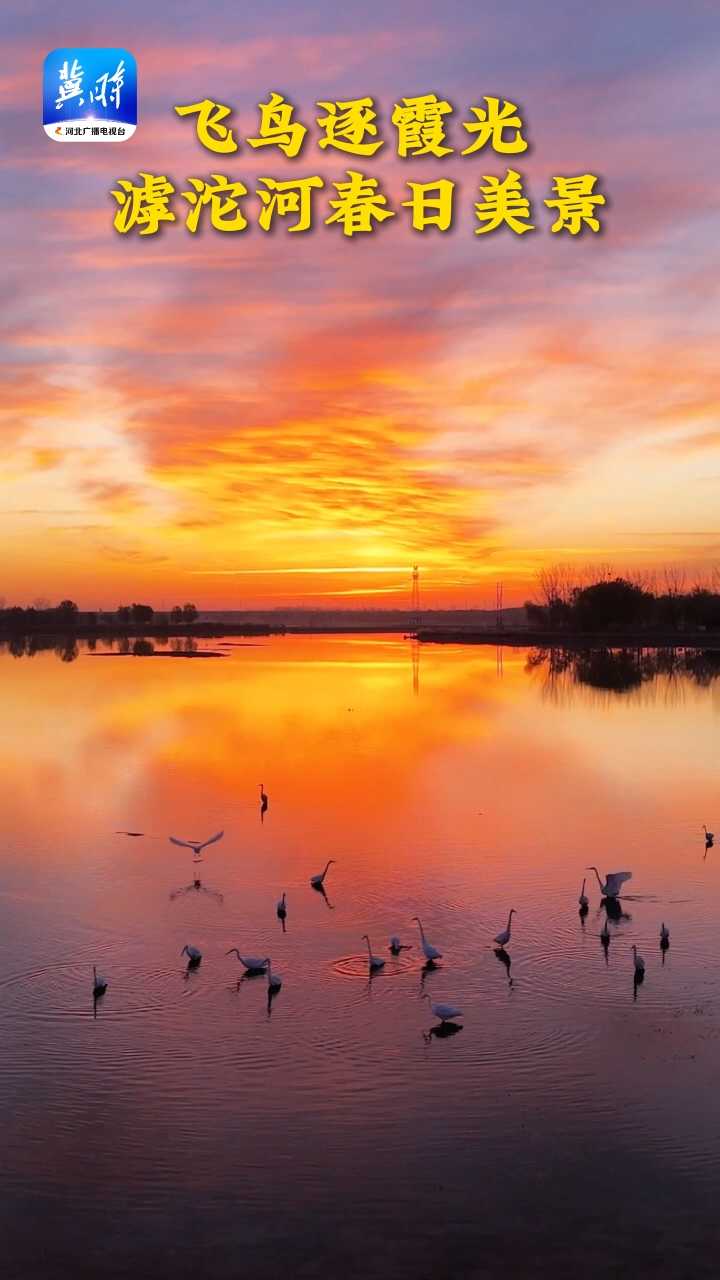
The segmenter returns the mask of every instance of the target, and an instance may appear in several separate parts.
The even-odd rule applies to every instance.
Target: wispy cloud
[[[55,589],[89,600],[202,592],[203,603],[295,598],[300,577],[308,598],[395,591],[372,580],[421,563],[424,583],[445,602],[477,596],[499,575],[520,598],[539,564],[551,558],[711,561],[718,539],[702,533],[720,460],[716,326],[718,300],[717,195],[707,157],[716,133],[717,24],[707,6],[659,4],[543,7],[524,0],[481,24],[476,3],[460,0],[428,21],[409,1],[339,14],[328,1],[247,12],[242,40],[230,10],[209,21],[161,0],[152,24],[140,0],[129,0],[122,38],[140,59],[142,127],[123,147],[59,147],[44,137],[36,116],[40,50],[67,41],[64,15],[9,3],[0,103],[11,127],[3,157],[5,271],[2,315],[4,492],[3,529],[18,535],[5,593],[28,597]],[[408,93],[437,90],[455,103],[454,142],[464,106],[483,92],[513,94],[527,115],[533,149],[517,162],[535,199],[538,233],[474,237],[472,204],[483,173],[505,173],[506,156],[400,162],[391,146],[360,168],[377,174],[394,202],[404,198],[407,178],[456,177],[459,214],[453,233],[417,235],[398,217],[381,235],[351,242],[320,225],[308,236],[188,234],[179,224],[157,238],[118,237],[112,230],[112,185],[142,168],[183,178],[219,167],[172,111],[174,102],[211,93],[235,106],[239,135],[251,130],[270,87],[284,91],[312,127],[317,98],[368,93],[376,98],[386,138],[393,101]],[[552,174],[598,172],[609,197],[601,236],[549,236],[543,202]],[[226,167],[254,188],[257,173],[321,173],[330,183],[350,162],[310,146],[299,162],[242,149]],[[87,8],[87,44],[107,40],[106,21]],[[660,510],[669,533],[648,541]],[[479,40],[493,83],[477,72]]]

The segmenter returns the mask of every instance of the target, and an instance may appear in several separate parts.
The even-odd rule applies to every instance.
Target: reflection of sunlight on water
[[[585,1223],[582,1187],[591,1173],[601,1200],[622,1193],[643,1218],[633,1187],[639,1163],[645,1188],[687,1207],[683,1180],[697,1170],[719,1174],[720,1122],[704,1101],[714,1086],[720,1040],[720,990],[716,943],[720,882],[712,854],[704,861],[703,822],[717,831],[718,716],[714,690],[682,674],[683,699],[665,697],[666,673],[628,693],[604,692],[557,675],[569,696],[548,702],[525,651],[505,650],[500,672],[494,648],[423,648],[421,689],[414,693],[411,648],[397,637],[281,637],[200,663],[58,661],[51,652],[16,662],[0,655],[5,727],[0,784],[3,819],[0,907],[0,1104],[6,1137],[0,1189],[20,1220],[28,1186],[80,1216],[99,1207],[89,1168],[112,1171],[108,1194],[124,1225],[136,1198],[154,1231],[186,1192],[188,1163],[194,1168],[193,1201],[219,1234],[248,1231],[234,1192],[272,1239],[293,1243],[292,1215],[306,1197],[361,1256],[368,1215],[387,1211],[386,1173],[421,1246],[442,1191],[428,1189],[426,1160],[441,1165],[443,1184],[453,1188],[453,1219],[471,1233],[482,1194],[486,1217],[512,1233],[508,1204],[529,1203],[541,1219],[553,1206],[537,1180],[551,1146],[555,1168],[576,1170],[562,1190],[566,1210]],[[578,919],[577,892],[588,865],[634,872],[604,955],[598,885],[588,881],[588,916]],[[238,981],[232,947],[271,958],[284,983],[268,1017],[266,980]],[[425,993],[463,1008],[463,1034],[431,1035]],[[167,835],[218,831],[226,837],[205,851],[200,892],[191,853],[168,844]],[[435,971],[423,968],[415,915],[444,956]],[[491,940],[516,907],[507,959],[498,961]],[[90,986],[93,962],[109,977],[109,989],[94,1010]],[[646,958],[647,978],[633,1001],[632,943]],[[366,932],[386,966],[371,979],[360,939]],[[178,953],[188,940],[202,949],[202,965],[188,975]],[[478,1163],[503,1162],[503,1183],[478,1182]],[[328,905],[308,884],[329,858]],[[266,1207],[278,1193],[291,1208],[271,1224]],[[260,778],[272,799],[263,824],[257,816]],[[37,1136],[48,1133],[58,1161],[43,1161]],[[394,933],[413,948],[394,958],[386,947]],[[661,918],[670,926],[672,944],[663,956],[658,939]],[[286,932],[275,915],[281,892],[287,892]],[[375,1170],[382,1159],[384,1197],[375,1198]],[[128,840],[118,829],[149,833]]]

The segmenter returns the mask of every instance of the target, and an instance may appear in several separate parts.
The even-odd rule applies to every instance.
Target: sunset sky
[[[114,11],[89,3],[5,0],[2,72],[2,398],[4,570],[0,592],[9,601],[70,596],[89,608],[146,598],[158,606],[190,599],[205,607],[407,604],[411,564],[420,564],[426,604],[487,606],[502,579],[507,604],[522,603],[543,563],[608,561],[619,569],[683,564],[693,576],[720,564],[719,482],[718,239],[718,5],[710,0],[609,0],[601,8],[566,0],[447,0],[443,3],[256,5],[131,0]],[[458,183],[453,231],[413,233],[403,209],[372,235],[349,238],[322,224],[333,189],[318,193],[314,231],[303,236],[257,229],[254,195],[246,201],[251,227],[240,235],[185,231],[183,200],[175,200],[179,221],[156,236],[117,235],[111,188],[142,170],[168,175],[181,192],[189,176],[229,173],[254,191],[257,175],[344,177],[348,166],[377,177],[395,209],[408,195],[405,181],[450,177]],[[134,139],[114,145],[56,145],[41,130],[41,71],[48,50],[72,45],[126,47],[137,56],[141,115]],[[398,160],[390,114],[399,98],[431,92],[454,104],[447,135],[456,152],[442,159]],[[385,147],[368,160],[317,149],[316,101],[374,97]],[[467,108],[488,93],[519,103],[531,146],[523,156],[461,155]],[[473,202],[485,174],[503,175],[517,167],[533,203],[535,233],[474,235]],[[554,174],[596,173],[607,199],[599,235],[551,235],[547,198]],[[246,146],[272,89],[285,94],[310,132],[298,159]],[[232,105],[240,151],[229,158],[205,151],[172,107],[207,97]]]

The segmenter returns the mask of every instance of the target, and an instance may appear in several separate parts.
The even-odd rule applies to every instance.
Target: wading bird
[[[589,900],[585,893],[585,889],[586,879],[583,879],[581,893],[579,896],[578,901],[581,908],[586,908],[589,904]]]
[[[632,872],[623,872],[607,873],[604,885],[600,877],[597,867],[591,866],[585,869],[594,871],[603,897],[609,898],[613,898],[618,896],[624,883],[632,878]]]
[[[273,973],[271,966],[271,960],[268,956],[264,962],[267,967],[267,982],[269,994],[273,994],[279,991],[282,986],[282,977],[277,973]]]
[[[224,832],[220,831],[210,838],[202,842],[196,841],[187,841],[171,836],[169,838],[170,842],[178,846],[189,848],[193,851],[195,858],[200,858],[203,849],[223,838]]]
[[[93,996],[97,998],[103,995],[107,989],[108,983],[107,979],[103,976],[98,974],[95,966],[93,966]]]
[[[312,887],[319,890],[323,889],[325,879],[330,865],[334,863],[335,859],[330,859],[322,872],[310,878],[310,883]]]
[[[392,935],[389,940],[389,949],[393,955],[399,955],[403,949],[412,949],[410,944],[403,944],[397,935]]]
[[[267,812],[269,800],[267,795],[264,791],[264,785],[259,783],[260,797],[260,810],[261,822],[265,816],[263,815]]]
[[[670,933],[667,927],[664,922],[661,924],[660,935],[660,942],[661,946],[668,946],[670,938]]]
[[[704,824],[703,826],[704,833],[705,839],[705,845],[706,851],[713,847],[714,843],[714,833],[708,830]]]
[[[202,959],[202,954],[200,950],[194,946],[186,944],[180,954],[181,956],[187,954],[188,960],[188,967],[197,967]]]
[[[235,953],[248,974],[258,974],[265,973],[267,960],[255,957],[242,956],[239,952],[238,948],[232,948],[226,952],[226,956]]]
[[[367,944],[368,954],[368,960],[369,970],[372,972],[379,970],[385,966],[385,960],[373,954],[371,948],[370,940],[368,935],[363,935],[361,940],[365,940]]]
[[[462,1011],[458,1008],[452,1005],[443,1003],[434,1003],[428,993],[423,993],[421,998],[429,1001],[432,1014],[443,1023],[448,1022],[462,1015]]]
[[[277,915],[281,920],[285,919],[287,914],[286,899],[286,894],[284,891],[281,898],[277,904]]]
[[[511,922],[513,914],[516,914],[515,909],[511,909],[509,913],[507,925],[505,929],[495,936],[494,941],[497,945],[503,948],[509,943],[511,936]]]
[[[442,953],[426,940],[422,923],[418,917],[413,917],[412,921],[418,923],[421,939],[421,947],[427,961],[431,966],[437,960],[442,959]]]
[[[638,955],[636,946],[633,944],[632,949],[633,955],[634,969],[636,977],[640,977],[644,976],[645,970],[645,962],[642,956]]]

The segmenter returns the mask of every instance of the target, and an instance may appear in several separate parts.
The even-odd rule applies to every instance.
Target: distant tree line
[[[120,605],[116,611],[116,616],[120,622],[140,625],[153,622],[158,616],[152,606],[146,604],[134,603],[130,605]],[[198,617],[198,611],[194,603],[187,603],[181,606],[177,605],[172,608],[168,616],[169,620],[173,625],[194,623]]]
[[[193,602],[175,606],[169,613],[157,613],[151,605],[140,603],[121,605],[113,612],[81,611],[74,601],[66,599],[56,606],[40,603],[28,607],[0,605],[0,631],[13,634],[30,634],[41,631],[71,632],[81,627],[86,629],[122,627],[191,625],[198,620],[198,611]]]
[[[668,632],[720,630],[720,580],[716,572],[710,585],[697,583],[688,588],[682,570],[665,570],[660,588],[654,578],[648,575],[635,577],[614,575],[610,569],[588,571],[579,583],[571,567],[559,565],[542,570],[538,577],[538,600],[526,602],[525,607],[530,626],[562,632],[618,632],[641,629]]]

